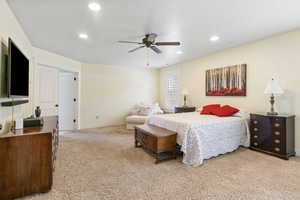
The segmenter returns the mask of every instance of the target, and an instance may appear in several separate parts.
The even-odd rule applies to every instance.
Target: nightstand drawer
[[[181,113],[188,112],[192,112],[196,111],[196,107],[175,107],[175,113]]]
[[[260,123],[258,119],[251,119],[251,124],[255,126],[258,126]]]

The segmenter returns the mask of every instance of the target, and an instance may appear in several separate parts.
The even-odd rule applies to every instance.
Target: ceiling
[[[280,33],[300,28],[300,0],[294,0],[163,0],[42,0],[8,0],[9,5],[23,27],[26,33],[34,46],[86,63],[146,67],[148,59],[151,67],[161,67],[196,58],[224,49],[241,45],[271,36]],[[147,49],[143,49],[130,54],[126,52],[137,46],[130,44],[118,44],[117,40],[141,41],[143,35],[154,32],[158,34],[157,41],[181,41],[182,45],[178,47],[160,47],[163,53],[158,55]],[[102,9],[97,13],[90,11],[87,5],[92,1],[100,2]],[[89,39],[83,40],[78,38],[78,33],[88,33]],[[212,42],[208,39],[214,35],[219,35],[220,41]],[[176,54],[180,50],[183,54]]]

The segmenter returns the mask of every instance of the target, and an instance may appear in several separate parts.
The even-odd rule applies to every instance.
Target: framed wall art
[[[247,66],[246,64],[239,64],[241,65],[237,65],[220,68],[212,69],[206,71],[206,96],[246,96]]]

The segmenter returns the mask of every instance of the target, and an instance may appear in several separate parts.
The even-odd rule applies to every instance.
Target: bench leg
[[[160,157],[158,152],[156,155],[155,165],[156,164],[157,164],[161,162]]]
[[[138,144],[140,143],[136,140],[135,141],[135,148],[138,148],[142,146]]]
[[[137,138],[137,129],[135,127],[135,148],[136,148],[140,147],[138,146],[138,142],[136,138]]]

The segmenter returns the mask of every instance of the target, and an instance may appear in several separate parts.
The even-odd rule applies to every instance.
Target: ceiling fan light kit
[[[155,41],[157,36],[157,34],[153,33],[149,33],[151,34],[146,34],[144,38],[143,37],[142,42],[123,41],[117,41],[120,43],[135,44],[140,45],[142,45],[138,47],[128,51],[128,53],[131,53],[143,48],[149,48],[155,52],[155,53],[160,54],[163,52],[157,47],[160,46],[179,46],[180,44],[180,42],[157,42]]]

